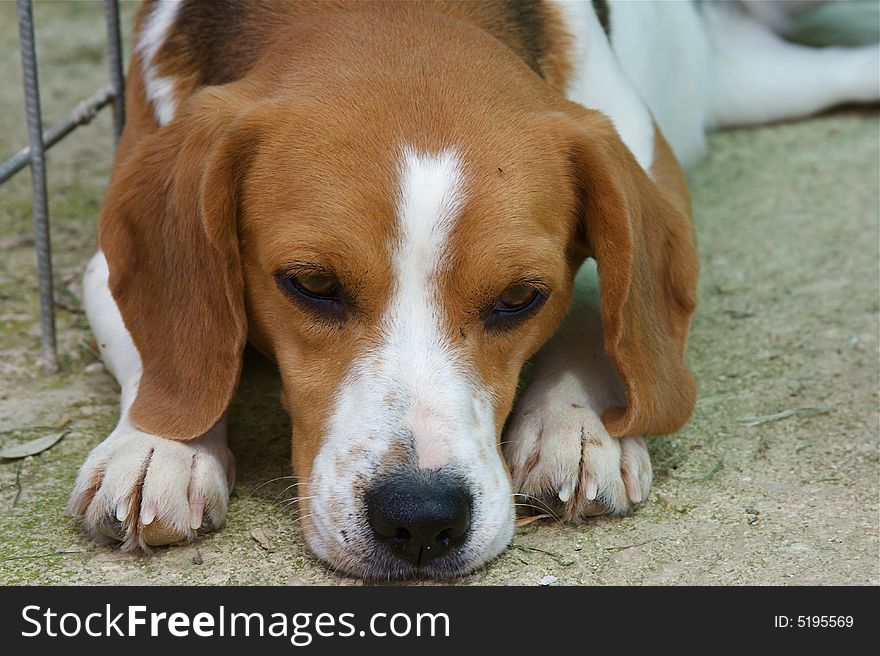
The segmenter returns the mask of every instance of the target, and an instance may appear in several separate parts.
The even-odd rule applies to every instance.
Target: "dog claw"
[[[189,525],[191,529],[196,530],[202,525],[202,520],[204,512],[205,501],[203,499],[189,504],[190,512]]]
[[[598,481],[596,477],[591,474],[586,476],[585,485],[585,497],[590,501],[594,501],[598,495]]]
[[[152,523],[156,517],[158,509],[158,505],[156,501],[146,502],[141,513],[141,523],[146,526]]]
[[[563,503],[567,503],[571,497],[574,491],[575,485],[573,482],[568,482],[561,487],[558,491],[558,496],[559,500]]]
[[[120,499],[117,503],[115,511],[115,515],[116,519],[120,522],[124,522],[128,516],[129,512],[129,505],[126,499]]]
[[[634,503],[638,503],[642,501],[643,496],[640,483],[637,476],[633,473],[628,471],[623,471],[623,479],[628,498]]]

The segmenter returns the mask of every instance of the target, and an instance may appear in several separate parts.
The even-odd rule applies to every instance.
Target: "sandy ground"
[[[656,483],[648,501],[628,518],[598,518],[581,527],[543,523],[518,529],[511,548],[494,563],[457,583],[534,585],[550,574],[561,584],[877,584],[880,580],[878,513],[878,216],[880,141],[877,110],[844,110],[807,121],[712,136],[708,157],[691,176],[703,269],[688,359],[699,380],[700,398],[693,419],[681,433],[651,441]],[[116,423],[117,387],[87,346],[90,335],[83,315],[69,302],[57,312],[62,371],[46,377],[35,364],[39,348],[28,173],[0,189],[0,448],[39,436],[65,420],[68,433],[60,443],[34,458],[0,462],[0,583],[355,584],[318,564],[305,550],[294,516],[277,502],[283,481],[255,490],[260,483],[289,474],[289,422],[276,403],[278,381],[270,365],[251,357],[231,417],[231,444],[238,457],[239,475],[226,528],[190,546],[162,549],[150,558],[133,557],[87,542],[63,509],[80,462]],[[51,152],[49,169],[56,282],[75,291],[80,272],[91,252],[112,149],[110,116],[106,113]],[[46,119],[51,122],[105,81],[103,21],[94,3],[37,3],[38,39]],[[0,154],[8,154],[25,142],[13,3],[0,5]]]

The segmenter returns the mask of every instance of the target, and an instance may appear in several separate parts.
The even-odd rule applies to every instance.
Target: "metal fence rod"
[[[47,371],[57,371],[57,349],[56,344],[51,253],[46,185],[46,177],[41,114],[34,38],[32,0],[17,0],[17,9],[30,150],[33,208],[39,289],[42,364]]]
[[[79,126],[88,124],[95,118],[100,110],[114,100],[114,90],[110,85],[106,85],[91,97],[81,102],[62,120],[43,133],[42,139],[44,152],[50,148]],[[30,163],[30,147],[23,147],[0,165],[0,183],[4,182]]]
[[[108,54],[108,61],[110,72],[110,80],[114,95],[114,103],[113,108],[115,141],[118,143],[125,121],[125,106],[124,81],[122,57],[122,47],[119,14],[118,0],[104,0],[105,15],[107,24]]]

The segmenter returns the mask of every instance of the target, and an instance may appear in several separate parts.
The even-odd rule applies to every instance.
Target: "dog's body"
[[[649,493],[652,469],[642,435],[673,432],[688,419],[696,392],[682,355],[694,305],[697,263],[686,184],[678,162],[692,163],[701,155],[706,129],[806,115],[841,102],[878,100],[877,49],[815,50],[786,43],[735,7],[684,3],[217,3],[147,3],[139,16],[127,96],[128,116],[101,222],[100,250],[88,267],[84,285],[86,310],[106,363],[122,387],[121,423],[85,462],[70,503],[87,528],[137,549],[184,540],[223,523],[234,470],[222,420],[237,382],[245,339],[278,362],[293,426],[293,456],[308,543],[321,558],[346,571],[365,576],[452,575],[475,568],[504,550],[513,531],[515,494],[536,497],[572,521],[592,514],[625,512]],[[522,364],[531,359],[530,382],[514,402]]]

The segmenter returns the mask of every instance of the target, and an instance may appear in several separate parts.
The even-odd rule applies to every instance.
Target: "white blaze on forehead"
[[[154,3],[144,20],[135,49],[140,56],[144,84],[146,95],[153,104],[155,117],[161,127],[172,120],[176,111],[176,101],[174,93],[175,82],[173,78],[159,76],[155,59],[177,17],[182,2],[175,0],[161,0]]]
[[[449,461],[456,431],[465,427],[450,425],[463,400],[460,395],[472,396],[473,392],[460,372],[455,371],[455,358],[445,337],[438,297],[437,277],[450,233],[464,206],[464,178],[460,161],[454,150],[448,149],[437,155],[421,154],[409,147],[404,147],[400,172],[400,192],[397,205],[398,237],[393,254],[395,292],[386,319],[387,345],[384,352],[399,368],[401,392],[406,396],[408,408],[404,423],[412,433],[420,467],[438,468]]]
[[[420,154],[410,147],[404,147],[401,171],[401,187],[397,210],[400,232],[398,246],[394,257],[398,275],[407,274],[412,285],[431,283],[431,277],[437,269],[450,232],[463,207],[463,174],[458,155],[450,148],[435,156]]]

